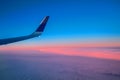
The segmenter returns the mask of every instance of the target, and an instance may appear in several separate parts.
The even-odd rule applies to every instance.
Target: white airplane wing
[[[49,16],[46,16],[42,21],[39,26],[36,30],[36,31],[29,35],[17,37],[4,39],[0,39],[0,45],[3,45],[16,42],[28,39],[40,36],[43,32],[49,18]]]

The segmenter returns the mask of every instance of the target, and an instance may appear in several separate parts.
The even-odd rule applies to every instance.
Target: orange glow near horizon
[[[74,56],[80,56],[91,57],[100,58],[109,59],[120,60],[120,50],[113,51],[115,50],[111,49],[113,50],[109,49],[101,49],[102,46],[102,48],[107,47],[119,47],[120,45],[120,43],[116,42],[93,42],[93,43],[88,42],[86,43],[79,43],[63,44],[56,44],[50,45],[52,44],[46,45],[29,45],[31,44],[23,45],[22,44],[16,45],[10,45],[0,46],[0,51],[16,51],[14,52],[18,51],[23,51],[23,52],[28,51],[37,51],[49,53],[60,54]],[[21,54],[23,53],[21,52]],[[95,49],[96,48],[98,49]]]
[[[27,46],[29,45],[24,46],[26,45],[22,45],[16,46],[18,45],[14,46],[16,45],[12,46],[6,46],[8,47],[4,46],[0,47],[0,51],[41,51],[39,52],[43,51],[41,52],[51,53],[64,55],[77,56],[93,57],[97,58],[110,59],[116,60],[120,60],[120,50],[114,50],[108,49],[104,49],[104,47],[108,46],[104,44],[103,49],[101,49],[101,48],[103,44],[96,44],[92,45],[91,43],[92,47],[88,46],[87,44],[82,47],[81,48],[82,43],[80,46],[76,45],[78,46],[74,45],[70,45],[62,46],[64,45],[54,46],[56,45],[50,46],[45,46],[31,45]],[[97,48],[94,47],[101,47],[96,49]],[[108,45],[111,47],[111,44]],[[113,48],[115,46],[114,44]],[[95,48],[92,48],[93,47]]]
[[[120,51],[108,49],[94,48],[84,48],[86,47],[82,48],[75,48],[71,47],[73,48],[62,47],[58,48],[59,47],[55,48],[56,47],[52,48],[48,47],[50,48],[41,48],[40,51],[48,52],[49,54],[49,52],[59,54],[61,54],[73,56],[80,56],[91,57],[100,58],[109,59],[120,60]]]

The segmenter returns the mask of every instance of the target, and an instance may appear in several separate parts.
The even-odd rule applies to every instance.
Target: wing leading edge
[[[0,45],[3,45],[16,42],[28,39],[40,36],[43,32],[47,23],[47,22],[49,18],[49,16],[46,16],[41,22],[39,26],[35,31],[35,32],[32,33],[32,34],[24,36],[17,37],[4,39],[0,39]]]

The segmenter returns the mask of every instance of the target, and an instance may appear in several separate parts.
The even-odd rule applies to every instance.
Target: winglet
[[[49,18],[49,16],[46,16],[41,22],[39,26],[36,30],[35,32],[43,32],[46,25]]]

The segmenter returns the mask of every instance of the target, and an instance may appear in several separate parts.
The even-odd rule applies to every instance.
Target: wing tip
[[[49,16],[45,16],[47,17],[44,17],[39,26],[35,32],[43,32],[46,25],[49,18]]]

